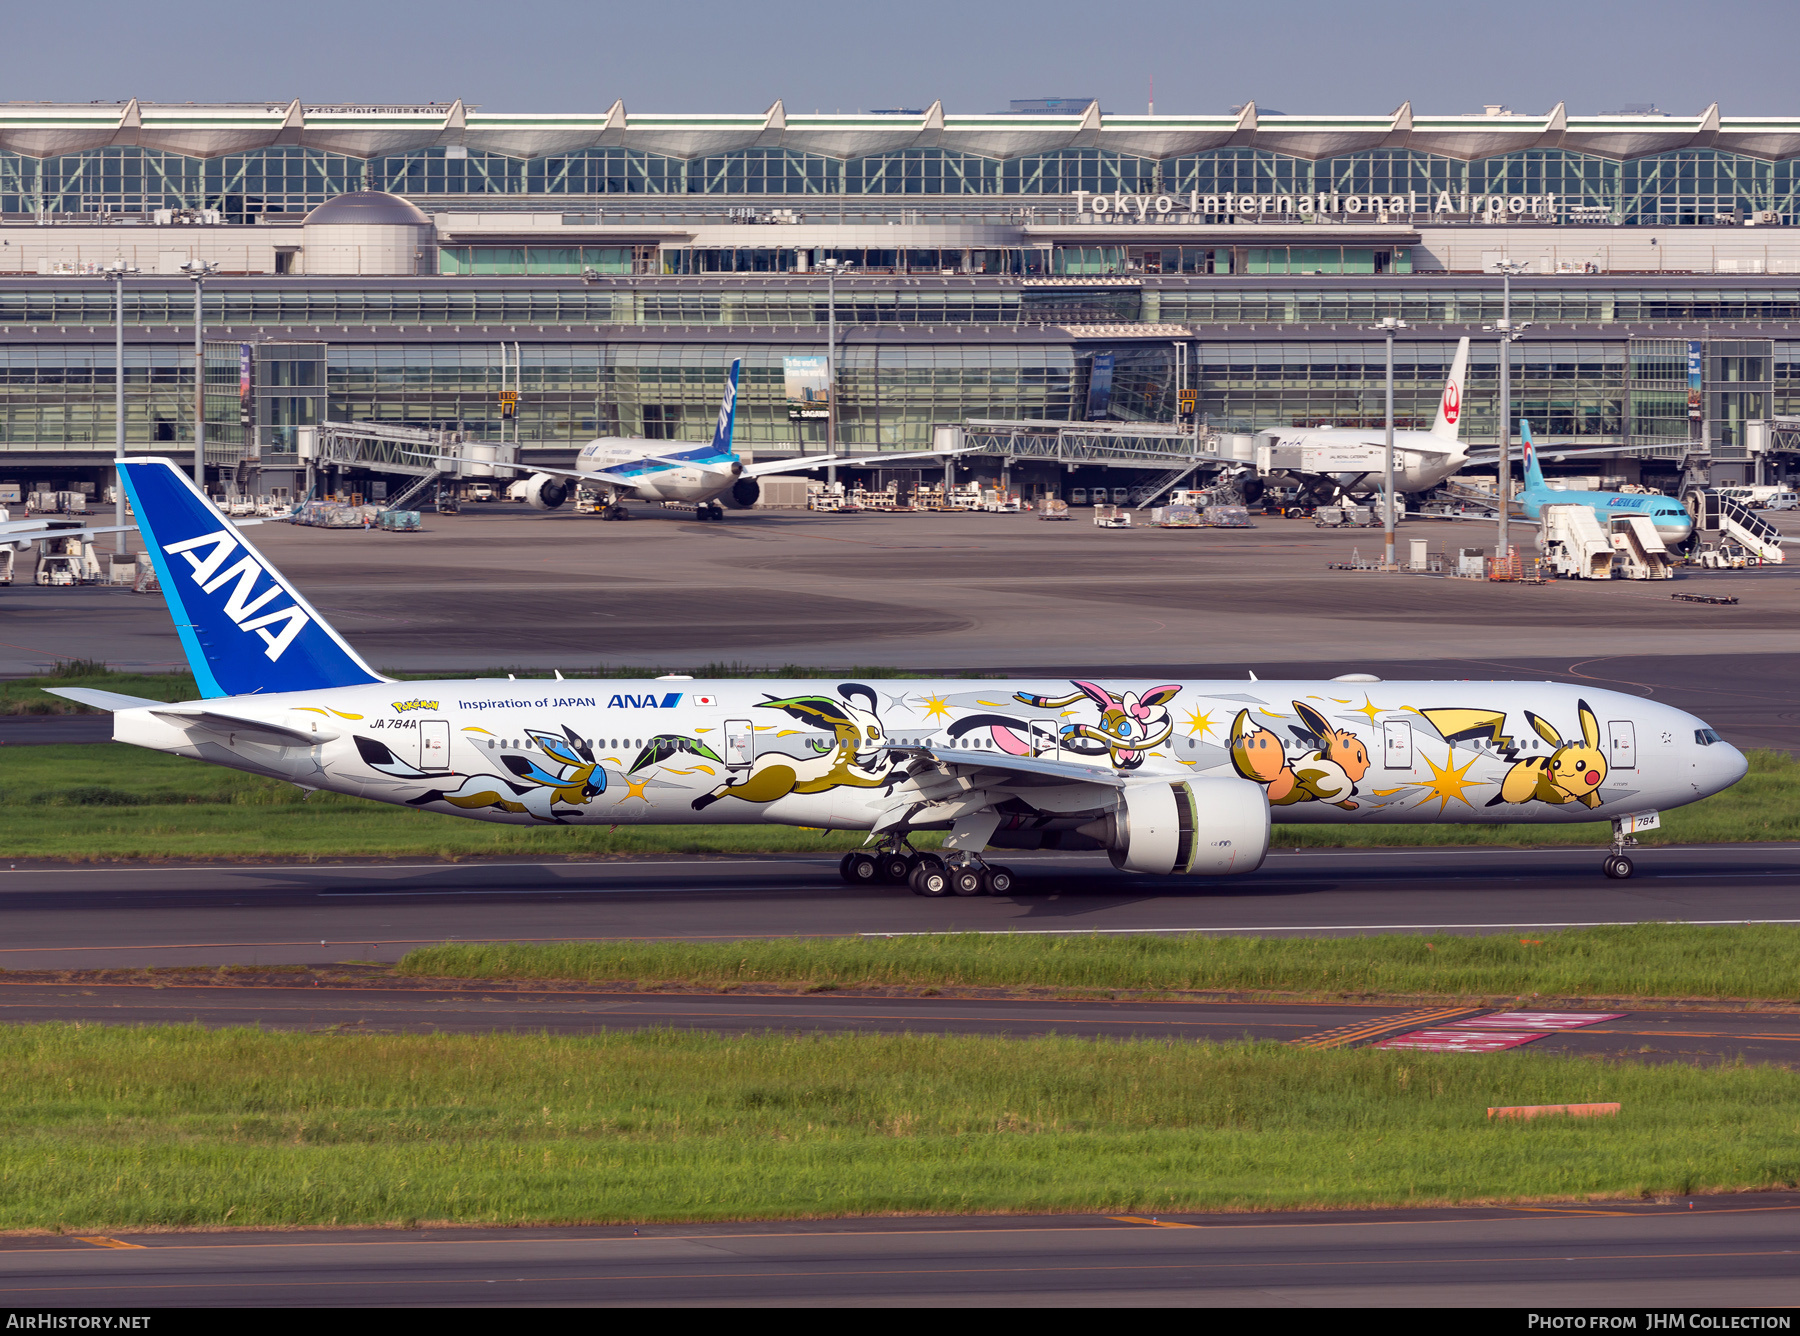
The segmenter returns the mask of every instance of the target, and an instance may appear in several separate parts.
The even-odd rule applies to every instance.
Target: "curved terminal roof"
[[[1404,148],[1468,160],[1534,148],[1554,148],[1621,160],[1699,146],[1770,160],[1800,157],[1800,117],[1723,118],[1716,103],[1697,115],[1627,114],[1570,117],[1562,103],[1544,115],[1415,115],[1409,102],[1390,115],[1259,115],[1253,103],[1235,115],[1102,116],[1097,103],[1076,115],[949,115],[936,102],[922,114],[788,114],[779,100],[762,114],[628,113],[621,100],[602,113],[502,113],[466,109],[462,102],[421,106],[171,105],[132,101],[122,106],[0,103],[0,150],[40,158],[128,144],[208,158],[280,145],[299,145],[364,159],[449,145],[524,159],[614,145],[685,159],[764,146],[849,159],[910,148],[945,148],[998,159],[1070,148],[1097,147],[1156,160],[1226,147],[1250,147],[1301,158],[1319,158],[1373,148]]]
[[[431,226],[431,219],[413,204],[399,196],[377,191],[364,191],[340,195],[312,209],[303,221],[306,226],[324,225]]]

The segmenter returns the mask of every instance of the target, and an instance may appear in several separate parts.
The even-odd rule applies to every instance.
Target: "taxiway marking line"
[[[1372,1018],[1290,1041],[1295,1046],[1319,1050],[1347,1047],[1359,1040],[1383,1035],[1390,1031],[1425,1027],[1452,1019],[1468,1017],[1488,1010],[1483,1007],[1460,1006],[1428,1009]]]
[[[1514,1266],[1553,1262],[1579,1262],[1717,1259],[1794,1256],[1793,1250],[1683,1252],[1524,1256],[1416,1259],[1363,1258],[1339,1261],[1252,1261],[1098,1264],[1066,1263],[1054,1266],[942,1267],[753,1271],[758,1260],[746,1258],[746,1270],[727,1272],[687,1272],[674,1269],[647,1274],[556,1276],[556,1283],[587,1282],[619,1283],[689,1281],[701,1279],[756,1280],[845,1277],[1070,1274],[1186,1271],[1225,1272],[1250,1269],[1306,1271],[1405,1266],[1436,1267],[1487,1264]],[[223,1281],[97,1285],[90,1281],[79,1286],[86,1291],[144,1290],[255,1289],[276,1285],[311,1288],[441,1287],[448,1283],[442,1275],[412,1280],[297,1280],[289,1278],[255,1282]],[[0,1294],[66,1293],[70,1286],[0,1287]],[[484,1283],[529,1283],[522,1278],[495,1278]],[[464,1283],[483,1283],[474,1277]]]
[[[104,1236],[77,1236],[77,1241],[108,1249],[143,1249],[144,1245],[132,1243]]]
[[[572,1243],[627,1243],[663,1240],[690,1241],[832,1237],[946,1236],[1004,1234],[1064,1234],[1090,1232],[1103,1228],[1095,1225],[1059,1226],[831,1231],[827,1230],[693,1234],[675,1232],[641,1237],[618,1235],[574,1237],[550,1240],[517,1237],[329,1240],[284,1240],[264,1242],[155,1243],[138,1246],[161,1251],[191,1251],[224,1248],[366,1248],[416,1246],[490,1246],[503,1243],[527,1245],[549,1242]],[[1513,1214],[1470,1215],[1452,1219],[1368,1220],[1365,1212],[1346,1212],[1353,1219],[1299,1222],[1263,1221],[1196,1224],[1196,1228],[1222,1230],[1369,1228],[1373,1226],[1431,1226],[1482,1224],[1532,1218]],[[1800,1211],[1800,1202],[1773,1206],[1716,1208],[1704,1214],[1774,1213]],[[1687,1210],[1671,1207],[1616,1213],[1643,1218],[1691,1214]],[[85,1252],[81,1249],[5,1248],[5,1238],[0,1236],[0,1254]],[[1558,1209],[1549,1207],[1512,1206],[1492,1208],[1500,1212],[1540,1212]]]

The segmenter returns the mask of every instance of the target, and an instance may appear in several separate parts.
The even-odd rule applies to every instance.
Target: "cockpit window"
[[[1714,730],[1709,728],[1695,729],[1695,740],[1699,745],[1707,746],[1724,741]]]

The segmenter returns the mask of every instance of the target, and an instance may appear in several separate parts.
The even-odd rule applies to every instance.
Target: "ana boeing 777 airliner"
[[[711,442],[680,448],[684,443],[624,437],[598,438],[581,448],[575,469],[535,467],[519,469],[530,474],[524,498],[536,510],[557,510],[578,486],[585,485],[606,495],[602,519],[628,520],[627,500],[693,505],[698,520],[723,520],[726,507],[749,510],[760,499],[759,477],[786,472],[806,471],[833,464],[870,463],[871,456],[821,455],[753,464],[743,462],[733,446],[735,413],[742,359],[732,361]],[[926,458],[942,459],[945,452],[879,453],[879,467]]]
[[[1630,876],[1632,833],[1655,826],[1658,812],[1716,793],[1744,776],[1746,759],[1698,718],[1642,697],[1546,682],[1384,682],[1364,676],[1304,681],[1125,681],[1102,672],[1060,680],[492,680],[393,681],[376,672],[170,461],[135,457],[119,465],[202,698],[174,705],[78,687],[57,693],[113,713],[116,740],[318,788],[455,816],[520,825],[769,823],[867,832],[864,850],[846,855],[840,870],[850,882],[906,881],[923,896],[1010,891],[1014,873],[984,858],[987,849],[1105,850],[1115,867],[1145,874],[1217,877],[1254,872],[1268,851],[1270,823],[1613,822],[1607,875]],[[915,853],[908,838],[920,831],[946,831],[943,853]]]

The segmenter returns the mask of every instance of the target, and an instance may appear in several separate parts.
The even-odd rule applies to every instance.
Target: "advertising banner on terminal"
[[[829,415],[829,376],[826,356],[788,356],[783,358],[785,393],[789,420],[825,420]]]
[[[1103,419],[1107,416],[1112,392],[1115,355],[1109,352],[1093,356],[1088,392],[1086,418],[1091,421]]]
[[[1701,341],[1693,340],[1688,342],[1688,357],[1687,361],[1688,381],[1688,415],[1691,420],[1699,420],[1703,417],[1702,406],[1702,368],[1703,346]]]

